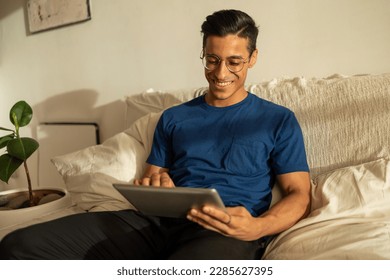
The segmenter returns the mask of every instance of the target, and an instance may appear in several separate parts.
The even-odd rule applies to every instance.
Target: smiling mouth
[[[225,87],[230,85],[234,82],[230,81],[226,81],[222,82],[214,80],[215,81],[213,81],[216,86],[221,87]]]

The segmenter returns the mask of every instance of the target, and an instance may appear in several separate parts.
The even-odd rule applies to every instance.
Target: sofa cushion
[[[186,89],[180,90],[168,91],[149,89],[141,93],[129,96],[125,98],[126,106],[126,127],[130,127],[136,120],[150,113],[155,113],[160,112],[168,108],[192,99],[199,96],[204,94],[208,88],[202,87],[203,88],[191,89]]]
[[[313,177],[324,172],[338,168],[353,165],[388,156],[390,151],[390,109],[390,73],[381,75],[366,75],[346,77],[335,75],[325,79],[310,78],[278,79],[248,87],[249,91],[263,98],[285,106],[295,112],[303,131],[306,146],[308,161]]]

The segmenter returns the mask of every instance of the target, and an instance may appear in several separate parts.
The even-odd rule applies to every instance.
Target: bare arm
[[[253,217],[243,206],[227,208],[227,213],[212,207],[205,207],[200,210],[192,209],[188,215],[188,219],[197,223],[208,229],[216,231],[222,234],[243,240],[255,240],[262,237],[279,233],[289,228],[301,219],[307,215],[310,207],[310,181],[308,172],[293,172],[277,176],[279,184],[285,193],[283,198],[266,212],[262,215],[258,217]]]
[[[145,171],[142,177],[142,178],[133,180],[135,185],[140,185],[162,187],[175,187],[175,186],[173,182],[168,173],[168,169],[164,168],[154,165],[147,164],[146,167]]]
[[[308,172],[294,172],[281,175],[278,176],[278,182],[282,189],[284,194],[283,198],[260,217],[262,226],[263,236],[279,233],[289,228],[301,219],[308,215],[310,208],[310,180]]]

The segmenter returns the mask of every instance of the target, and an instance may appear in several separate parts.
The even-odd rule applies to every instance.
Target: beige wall
[[[8,110],[15,101],[26,98],[35,108],[35,122],[48,121],[95,121],[99,123],[103,140],[123,129],[124,110],[123,97],[130,94],[135,94],[148,88],[161,89],[171,89],[206,86],[199,57],[201,46],[200,26],[206,15],[218,9],[235,8],[244,10],[254,17],[261,29],[259,40],[260,57],[258,63],[247,78],[250,83],[262,81],[281,76],[311,76],[324,77],[336,73],[349,75],[365,73],[377,73],[390,72],[390,1],[386,0],[215,0],[163,0],[91,0],[92,21],[31,35],[26,30],[24,0],[0,0],[0,126],[8,126]]]

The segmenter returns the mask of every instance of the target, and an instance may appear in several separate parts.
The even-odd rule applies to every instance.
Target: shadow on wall
[[[32,130],[36,132],[36,126],[45,122],[93,122],[99,124],[100,134],[100,139],[103,141],[119,132],[123,131],[125,124],[125,104],[123,100],[119,100],[100,106],[95,106],[99,95],[96,91],[87,89],[80,89],[80,90],[64,93],[53,96],[34,106],[34,117],[32,126]]]
[[[1,10],[0,8],[0,20],[11,14],[25,5],[25,1],[23,0],[15,0],[11,1],[4,0],[0,1]]]
[[[96,106],[99,93],[93,90],[85,89],[68,92],[53,96],[33,106],[34,115],[30,126],[31,132],[31,136],[38,140],[38,128],[39,124],[47,122],[78,122],[97,123],[99,127],[100,137],[101,142],[114,135],[124,130],[125,126],[125,101],[119,100],[100,106]],[[38,165],[40,148],[28,161],[28,164],[34,186],[38,186],[39,170]],[[26,184],[25,179],[24,171],[20,167],[8,183],[10,187],[22,186]],[[47,134],[44,139],[39,140],[41,148],[53,139],[56,139],[56,135],[51,135]],[[76,142],[80,141],[79,135],[73,135],[69,138],[75,143],[69,143],[70,148],[74,147]],[[0,190],[8,187],[0,185]],[[61,146],[59,150],[64,150]]]
[[[26,35],[30,35],[28,20],[27,9],[27,1],[25,0],[15,0],[11,1],[5,0],[0,0],[0,21],[4,18],[13,13],[19,9],[23,8],[23,12],[25,27],[25,33]]]
[[[125,130],[125,115],[126,109],[124,100],[119,100],[99,106],[96,105],[98,99],[99,93],[93,90],[87,89],[81,89],[75,91],[67,92],[53,96],[33,106],[34,115],[31,124],[29,125],[30,133],[33,138],[38,139],[38,126],[43,123],[48,122],[55,122],[96,123],[99,127],[99,137],[101,142],[114,135]],[[10,187],[22,186],[26,185],[24,171],[23,169],[19,168],[12,177],[8,185],[0,183],[0,190]],[[28,161],[29,170],[31,174],[31,178],[34,186],[38,186],[38,175],[39,149]],[[74,143],[69,143],[68,147],[59,147],[61,152],[65,148],[71,149],[81,143],[80,135],[65,135]],[[53,135],[47,134],[45,138],[39,140],[41,148],[45,146],[47,142],[52,142],[52,139],[57,139],[58,135]]]

